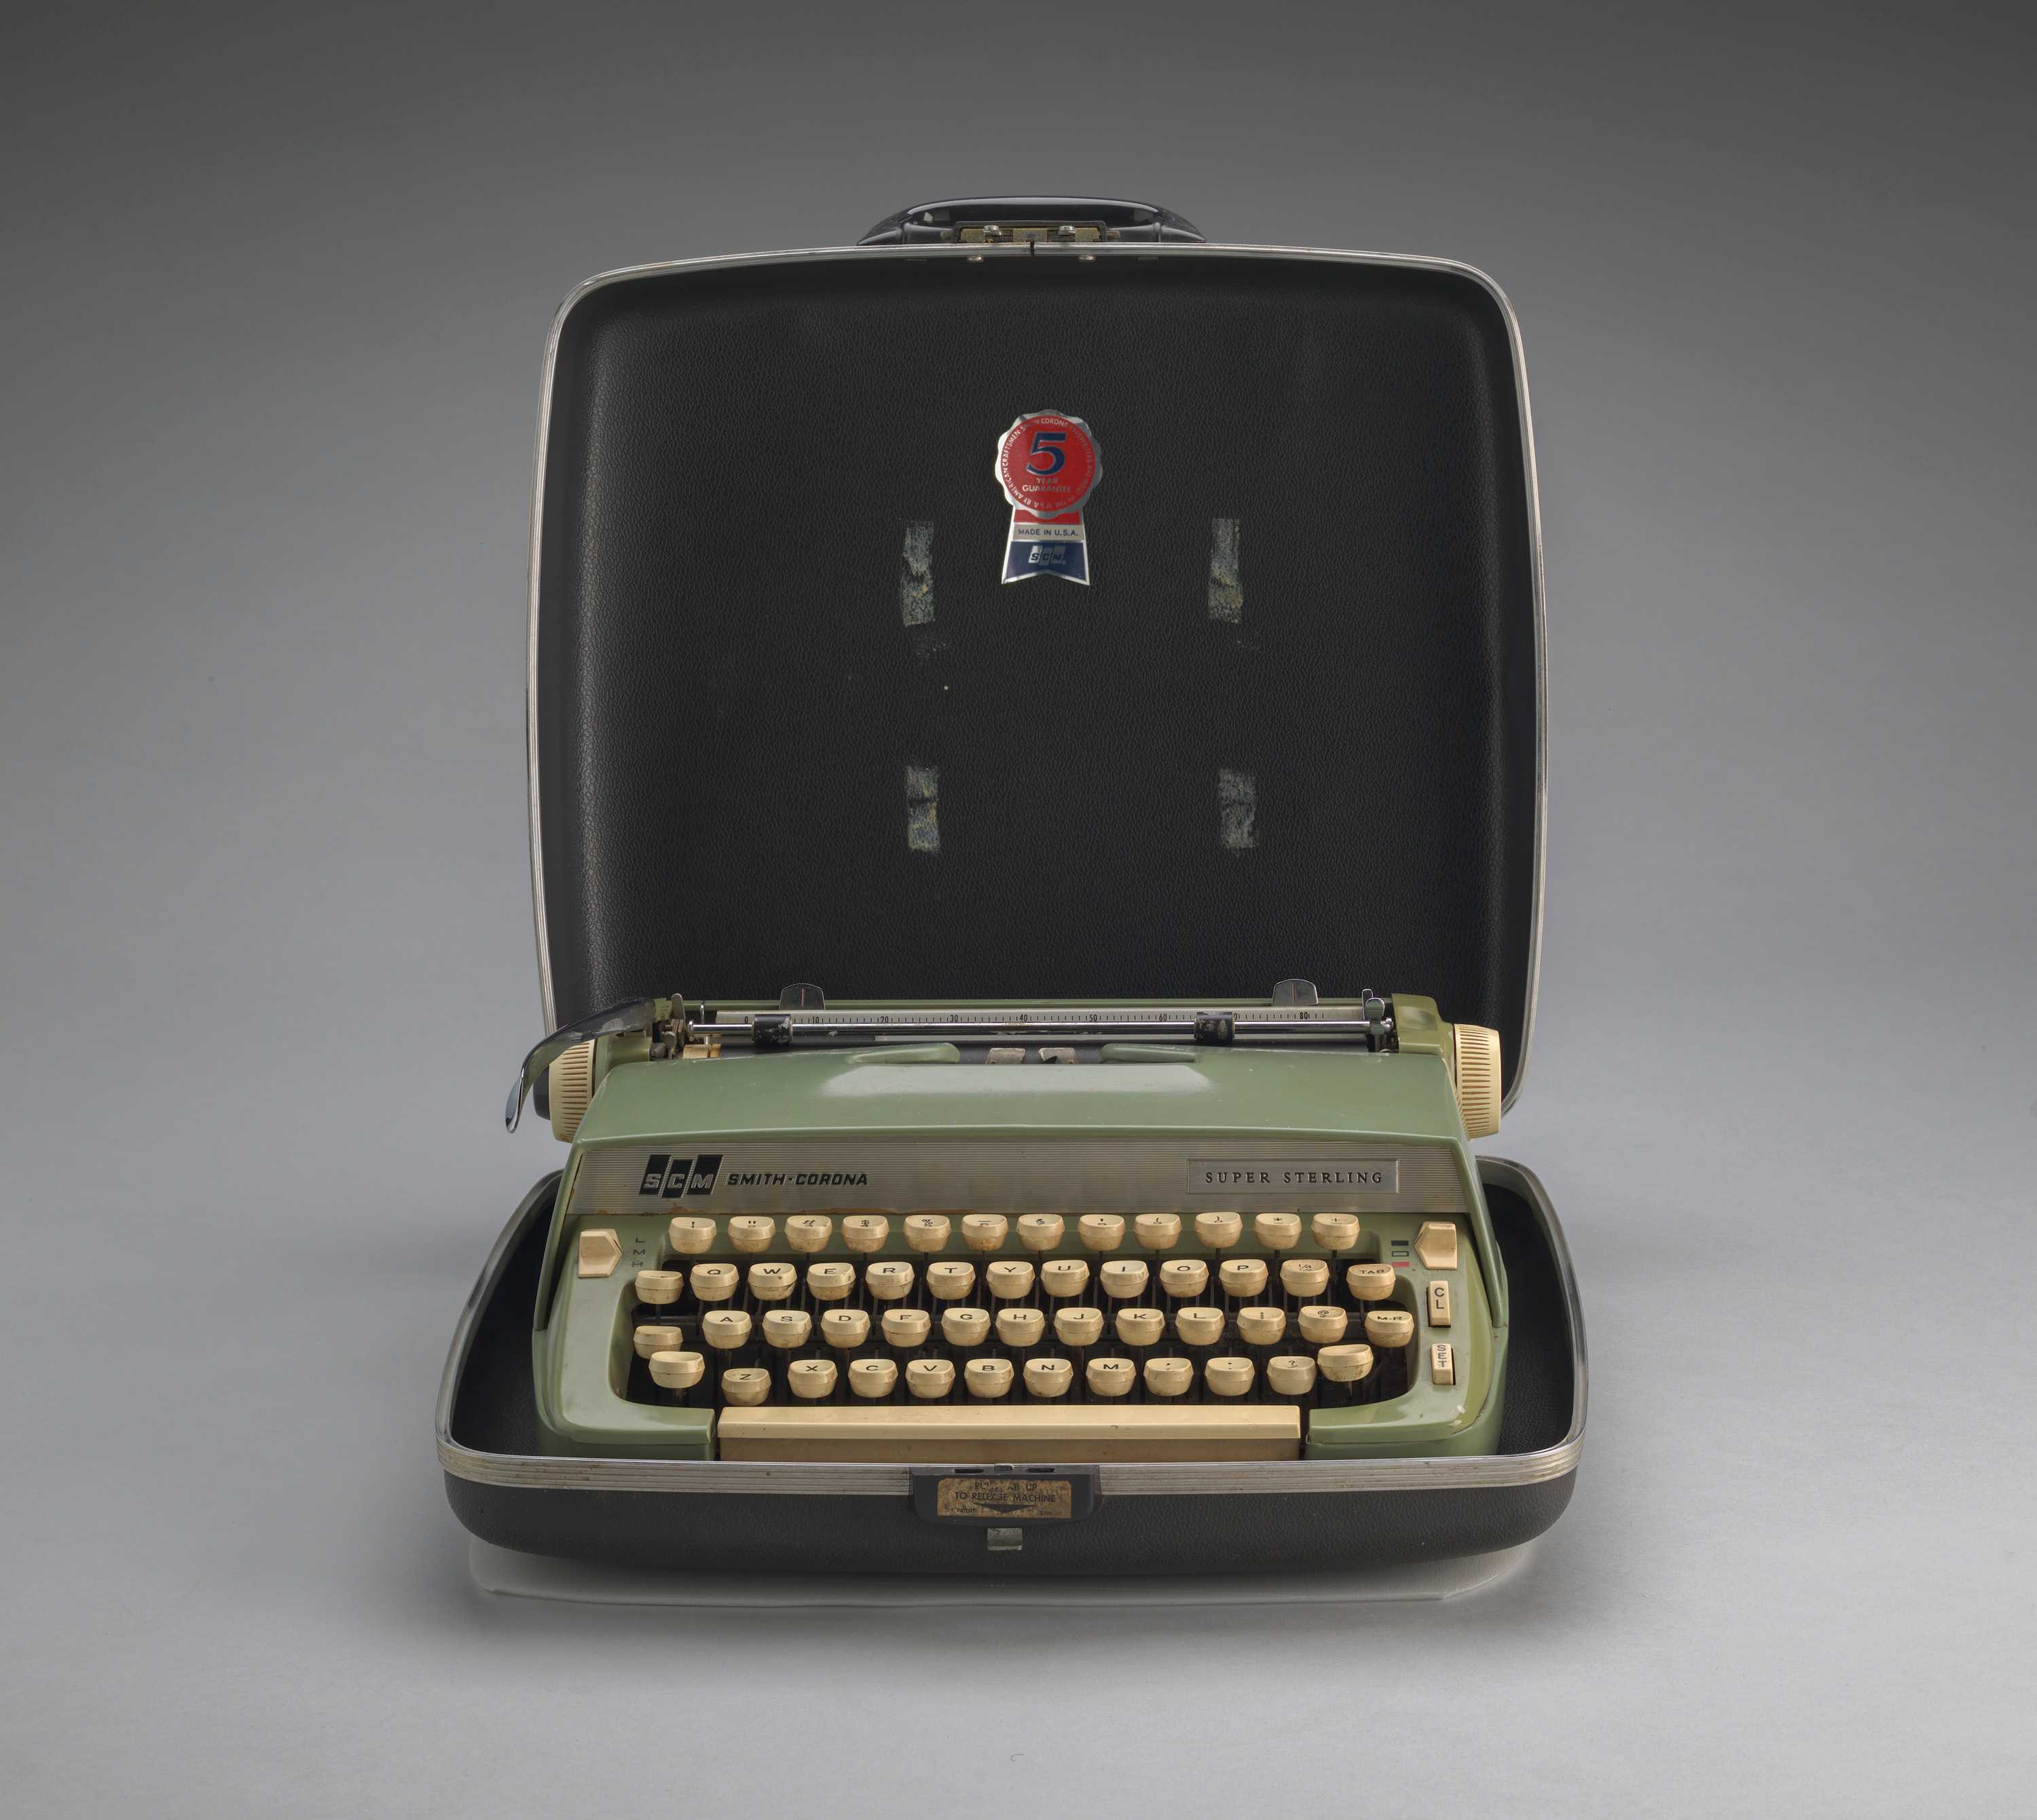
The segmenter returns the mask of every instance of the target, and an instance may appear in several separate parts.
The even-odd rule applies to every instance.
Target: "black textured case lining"
[[[1533,962],[1540,743],[1532,520],[1510,322],[1494,293],[1461,270],[1172,248],[1156,256],[925,258],[901,250],[678,269],[589,289],[561,324],[544,453],[534,707],[546,942],[557,1022],[637,993],[772,999],[788,980],[817,981],[836,999],[1260,997],[1282,977],[1429,993],[1449,1017],[1498,1029],[1510,1087],[1519,1062]],[[1009,511],[991,474],[996,439],[1020,413],[1052,407],[1084,418],[1101,442],[1103,475],[1086,509],[1095,583],[999,580]],[[1213,524],[1235,523],[1242,604],[1211,605]]]
[[[1554,1523],[1569,1501],[1574,1474],[1528,1485],[1339,1493],[1110,1496],[1079,1522],[1027,1525],[1022,1550],[988,1557],[981,1528],[929,1522],[916,1515],[909,1496],[656,1493],[491,1485],[447,1473],[447,1496],[463,1525],[484,1540],[512,1549],[623,1566],[725,1570],[1049,1575],[1321,1570],[1446,1558],[1514,1546]],[[1487,1179],[1486,1195],[1509,1281],[1513,1311],[1502,1455],[1533,1454],[1563,1442],[1576,1414],[1582,1335],[1571,1328],[1572,1296],[1559,1241],[1529,1199]],[[452,1395],[451,1439],[482,1454],[515,1457],[543,1451],[531,1385],[531,1334],[550,1198],[546,1191],[525,1204],[521,1235],[483,1296]]]

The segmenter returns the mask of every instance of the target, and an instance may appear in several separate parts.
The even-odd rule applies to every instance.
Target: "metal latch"
[[[1093,1464],[1065,1466],[996,1465],[910,1467],[911,1496],[916,1514],[932,1522],[1000,1527],[1075,1520],[1093,1515],[1101,1503],[1099,1468]]]
[[[1054,223],[1015,223],[1008,225],[993,222],[978,226],[961,226],[954,237],[963,244],[992,244],[1049,240],[1066,243],[1095,242],[1103,239],[1103,229],[1094,224]]]

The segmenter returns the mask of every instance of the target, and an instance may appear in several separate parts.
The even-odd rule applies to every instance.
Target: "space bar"
[[[1136,1405],[1125,1408],[1095,1403],[1058,1407],[1046,1404],[806,1408],[793,1406],[722,1409],[715,1429],[720,1458],[731,1460],[900,1461],[950,1463],[1045,1463],[1174,1460],[1293,1459],[1300,1451],[1301,1421],[1298,1407],[1283,1405]]]

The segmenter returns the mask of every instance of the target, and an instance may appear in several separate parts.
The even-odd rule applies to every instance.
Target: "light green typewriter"
[[[560,1452],[695,1459],[1010,1462],[1328,1459],[1491,1452],[1500,1422],[1506,1354],[1506,1285],[1468,1140],[1496,1129],[1502,1088],[1495,1033],[1444,1020],[1426,997],[1322,999],[1306,982],[1287,982],[1266,1000],[1233,1004],[836,1005],[795,986],[774,1006],[644,999],[556,1033],[532,1051],[509,1103],[511,1124],[534,1088],[570,1151],[551,1222],[532,1344],[539,1421]]]

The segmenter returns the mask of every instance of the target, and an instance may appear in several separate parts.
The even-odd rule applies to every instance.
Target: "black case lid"
[[[540,959],[551,1026],[639,993],[773,1001],[787,982],[816,981],[836,1000],[1256,999],[1295,975],[1337,997],[1369,985],[1433,996],[1446,1016],[1498,1029],[1510,1095],[1528,1049],[1538,940],[1542,815],[1541,586],[1532,454],[1517,336],[1504,298],[1476,271],[1446,261],[1151,243],[1087,248],[875,247],[682,263],[590,280],[561,311],[548,360],[531,586],[531,813]],[[1010,510],[992,473],[997,440],[1020,414],[1049,409],[1085,419],[1101,445],[1102,479],[1084,508],[1094,581],[1000,581]]]

